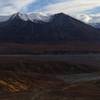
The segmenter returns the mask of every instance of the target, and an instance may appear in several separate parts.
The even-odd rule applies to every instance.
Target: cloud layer
[[[23,12],[38,12],[51,13],[49,14],[54,13],[52,14],[57,13],[63,12],[81,20],[87,23],[88,22],[90,21],[93,16],[95,16],[100,15],[100,0],[0,0],[0,15],[9,15],[20,11]]]
[[[63,12],[72,16],[87,23],[90,23],[88,22],[92,21],[92,17],[94,19],[93,15],[94,16],[98,16],[100,13],[100,0],[62,0],[64,1],[60,0],[58,1],[60,2],[53,4],[51,4],[46,6],[39,10],[42,12],[49,13],[56,13]]]
[[[24,7],[31,3],[31,2],[35,2],[35,0],[0,0],[0,15],[9,15],[15,13],[19,11]]]
[[[94,9],[92,8],[99,7],[100,5],[100,0],[63,0],[63,2],[56,3],[54,4],[48,5],[42,9],[40,10],[42,11],[50,13],[53,13],[64,12],[68,14],[72,14],[81,13],[87,10]]]

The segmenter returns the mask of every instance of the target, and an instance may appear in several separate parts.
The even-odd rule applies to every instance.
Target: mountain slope
[[[8,20],[9,20],[10,16],[0,16],[0,22],[4,22]]]
[[[83,41],[87,42],[94,41],[99,41],[100,39],[100,32],[98,31],[94,28],[69,16],[62,13],[58,13],[60,14],[51,15],[49,21],[45,22],[41,20],[38,20],[38,19],[32,22],[31,20],[26,20],[28,21],[23,20],[18,14],[11,16],[9,20],[5,22],[1,22],[0,25],[0,41],[3,42],[10,42],[27,43],[65,43],[69,41]]]
[[[100,23],[90,23],[92,26],[98,29],[100,29]]]

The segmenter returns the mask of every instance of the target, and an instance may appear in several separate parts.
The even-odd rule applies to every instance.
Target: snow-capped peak
[[[29,21],[35,22],[33,21],[37,22],[35,21],[41,21],[48,22],[50,18],[50,16],[46,14],[42,13],[38,12],[40,13],[36,12],[38,13],[31,13],[27,14],[21,13],[17,13],[17,14],[22,20],[26,21],[30,20]]]
[[[26,21],[30,20],[29,19],[27,14],[19,13],[17,14],[22,20]]]
[[[48,14],[40,13],[30,13],[29,16],[29,20],[34,21],[38,20],[46,22],[50,21],[49,20],[50,16],[46,15]]]

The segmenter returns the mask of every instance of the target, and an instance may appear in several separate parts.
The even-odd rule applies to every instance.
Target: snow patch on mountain
[[[30,20],[29,19],[27,14],[19,13],[17,14],[22,20],[26,21]]]
[[[50,20],[50,16],[48,14],[40,13],[30,13],[28,14],[18,13],[18,15],[22,20],[27,21],[28,21],[28,20],[33,22],[36,21],[34,22],[39,21],[48,22]]]
[[[50,20],[50,16],[46,14],[42,13],[31,13],[30,15],[29,13],[29,18],[31,21],[38,20],[42,21],[47,22]]]

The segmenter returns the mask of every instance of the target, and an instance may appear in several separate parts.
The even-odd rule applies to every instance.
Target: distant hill
[[[92,26],[98,29],[100,29],[100,23],[91,23]]]

